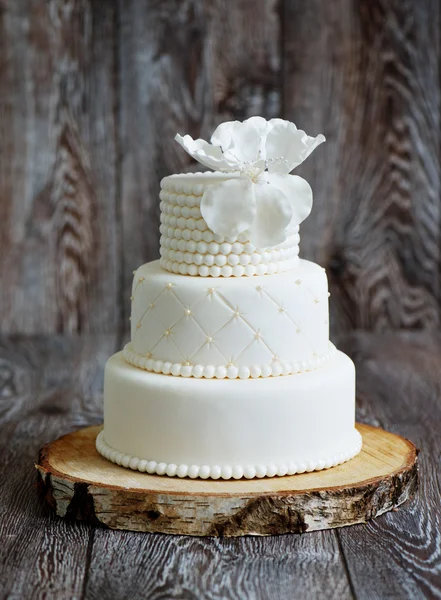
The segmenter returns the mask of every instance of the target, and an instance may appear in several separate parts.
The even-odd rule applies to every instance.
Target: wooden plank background
[[[221,120],[259,115],[292,119],[311,134],[324,133],[328,140],[298,171],[310,180],[315,193],[315,207],[302,228],[301,254],[327,267],[331,288],[331,319],[335,333],[354,329],[433,328],[440,321],[440,95],[440,0],[381,0],[185,0],[0,0],[0,332],[9,333],[98,332],[127,331],[131,275],[135,267],[158,256],[159,180],[169,173],[194,168],[189,158],[172,140],[176,131],[206,138]]]

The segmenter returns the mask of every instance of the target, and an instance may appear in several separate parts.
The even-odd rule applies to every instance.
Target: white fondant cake
[[[216,172],[168,176],[161,182],[161,259],[140,267],[133,275],[130,343],[106,363],[104,397],[104,428],[97,438],[97,449],[104,457],[120,465],[145,472],[179,477],[225,479],[281,476],[331,467],[353,457],[361,449],[361,439],[355,427],[355,373],[352,361],[329,343],[327,275],[322,267],[298,258],[299,226],[312,207],[312,191],[305,180],[289,174],[324,138],[311,138],[287,121],[254,117],[242,123],[233,122],[220,125],[211,138],[212,144],[177,135],[178,141],[192,156]]]

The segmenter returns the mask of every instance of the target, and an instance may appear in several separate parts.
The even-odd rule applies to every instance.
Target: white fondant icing
[[[329,346],[327,280],[325,272],[313,263],[302,260],[295,271],[242,279],[219,278],[214,281],[169,274],[155,261],[139,268],[134,277],[132,293],[131,343],[125,348],[124,355],[130,363],[147,370],[177,375],[209,378],[264,377],[295,373],[318,368],[326,361],[333,348]]]
[[[339,351],[318,371],[284,377],[259,380],[230,380],[210,381],[178,378],[149,373],[128,365],[119,353],[110,358],[106,366],[105,379],[104,430],[97,438],[97,450],[110,460],[125,467],[168,476],[213,478],[270,477],[328,468],[350,459],[361,450],[361,438],[354,426],[355,396],[355,374],[352,361]]]

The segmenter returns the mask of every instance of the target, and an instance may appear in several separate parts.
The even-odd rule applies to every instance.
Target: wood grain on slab
[[[124,288],[126,292],[123,299],[125,327],[130,313],[129,301],[133,270],[145,262],[159,257],[159,184],[162,177],[178,172],[203,169],[173,139],[177,132],[208,139],[219,122],[235,118],[243,119],[256,113],[271,117],[279,115],[279,26],[276,0],[240,0],[226,4],[224,0],[171,0],[166,2],[119,0],[119,44],[121,165],[120,178],[122,206]]]
[[[114,59],[114,4],[89,0],[54,0],[50,2],[30,2],[19,0],[0,3],[0,281],[1,331],[11,333],[44,333],[92,331],[113,331],[118,325],[118,258],[115,172],[116,174]]]
[[[439,324],[440,286],[439,276],[440,182],[440,4],[435,0],[408,1],[382,0],[339,0],[332,2],[313,1],[283,3],[283,95],[284,117],[295,121],[310,134],[324,133],[328,140],[296,171],[310,181],[315,193],[313,212],[301,227],[301,248],[304,254],[327,268],[331,286],[331,322],[336,332],[358,328],[376,329],[430,327]]]
[[[43,495],[59,516],[83,519],[93,523],[100,523],[112,528],[148,532],[216,536],[269,535],[287,533],[301,533],[365,522],[398,506],[413,496],[417,487],[417,455],[415,447],[407,440],[379,429],[360,424],[358,428],[363,437],[363,449],[357,457],[332,469],[292,476],[234,481],[193,480],[148,475],[120,467],[108,461],[98,454],[94,443],[101,427],[85,428],[62,437],[41,449],[37,466],[41,479]]]

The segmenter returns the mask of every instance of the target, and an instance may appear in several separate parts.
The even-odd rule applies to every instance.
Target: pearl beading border
[[[193,240],[181,239],[181,235],[187,230],[175,230],[170,236],[163,234],[160,239],[161,245],[161,255],[179,262],[189,262],[197,256],[205,256],[212,260],[221,260],[220,267],[228,262],[232,266],[239,264],[246,265],[251,263],[255,265],[261,262],[265,263],[282,260],[298,255],[298,244],[293,242],[292,246],[284,247],[279,247],[258,251],[249,244],[236,243],[232,244],[224,243],[220,244],[213,242],[207,243],[203,241],[197,242]],[[180,232],[177,237],[174,232]]]
[[[161,182],[160,200],[161,220],[160,230],[161,236],[160,241],[161,267],[165,270],[177,274],[207,277],[236,277],[260,275],[270,275],[296,268],[298,264],[299,243],[298,226],[291,227],[288,238],[277,247],[260,251],[249,242],[246,232],[240,234],[236,237],[227,238],[215,234],[209,229],[200,212],[200,201],[206,186],[217,182],[219,178],[228,179],[224,174],[196,174],[192,182],[193,175],[177,175],[166,178]]]
[[[123,357],[129,364],[147,371],[167,375],[212,379],[244,379],[297,374],[318,369],[328,360],[332,357],[336,350],[335,346],[329,341],[329,350],[326,354],[303,361],[290,362],[275,362],[263,366],[255,365],[248,367],[243,366],[239,367],[234,366],[194,365],[175,363],[145,357],[135,352],[129,342],[123,349]]]
[[[161,235],[160,239],[161,247],[170,250],[185,252],[217,255],[232,256],[243,255],[248,258],[256,255],[264,262],[274,259],[278,260],[278,255],[282,253],[298,253],[299,235],[297,234],[292,235],[282,244],[270,249],[258,250],[249,242],[245,243],[237,242],[232,243],[224,242],[220,243],[213,240],[214,234],[206,230],[202,236],[199,231],[197,232],[192,230],[161,226],[160,231]],[[209,232],[212,238],[204,235]]]
[[[165,199],[160,201],[160,233],[179,239],[192,240],[198,242],[202,240],[207,243],[214,242],[218,244],[234,244],[241,248],[232,252],[239,253],[243,251],[250,253],[256,249],[249,241],[245,231],[236,236],[230,237],[221,236],[211,231],[202,216],[198,207],[181,206],[175,203],[177,198],[183,198],[181,202],[189,201],[190,196],[181,195],[175,197],[161,192],[159,196]],[[299,244],[299,226],[290,226],[287,233],[289,238],[276,247],[291,247]]]
[[[216,183],[240,176],[240,173],[229,173],[206,171],[207,172],[202,172],[175,174],[170,175],[163,178],[160,183],[161,189],[176,194],[193,195],[197,197],[203,195],[206,183]]]
[[[236,236],[223,236],[216,234],[210,230],[201,215],[199,208],[195,207],[190,209],[185,206],[181,208],[177,205],[161,201],[160,204],[161,213],[160,218],[160,233],[165,234],[174,235],[175,230],[181,230],[177,234],[185,240],[192,240],[199,242],[202,240],[207,243],[214,242],[219,244],[244,245],[251,247],[251,251],[245,248],[245,252],[252,252],[255,248],[249,241],[245,231]],[[299,226],[291,226],[288,231],[288,239],[277,247],[280,248],[298,244],[299,240]],[[244,248],[238,250],[230,249],[223,253],[228,253],[232,251],[236,253],[242,252]],[[293,241],[293,236],[297,236]]]
[[[99,433],[96,439],[96,449],[106,459],[120,466],[145,473],[183,478],[188,477],[192,479],[239,479],[244,478],[249,479],[299,474],[326,469],[339,465],[353,458],[360,452],[362,445],[362,438],[359,432],[354,429],[354,437],[357,437],[357,441],[348,451],[325,458],[278,465],[274,464],[265,465],[261,464],[255,465],[226,465],[222,466],[214,465],[192,465],[167,463],[141,459],[122,453],[108,445],[104,437],[104,430]]]
[[[239,265],[232,266],[228,265],[220,266],[216,265],[208,266],[206,264],[198,265],[194,263],[188,264],[184,262],[180,262],[169,260],[163,256],[160,260],[160,266],[166,271],[178,274],[207,277],[234,277],[271,275],[291,270],[297,267],[299,263],[299,259],[297,256],[291,259],[266,264],[260,263],[256,266],[252,265],[243,266]]]
[[[183,195],[177,196],[168,195],[161,192],[160,196],[165,199],[160,201],[160,222],[163,227],[169,227],[182,229],[188,229],[191,233],[195,231],[208,232],[209,239],[204,241],[215,241],[219,243],[227,242],[232,243],[236,242],[245,243],[249,241],[245,231],[233,237],[227,236],[227,237],[216,234],[209,229],[207,224],[201,214],[199,206],[193,206],[194,201],[188,199],[193,197]],[[288,232],[290,236],[299,233],[299,226],[291,225]],[[176,199],[182,197],[181,204],[176,204]],[[191,209],[188,205],[182,205],[183,202],[188,202],[192,205]],[[203,238],[208,234],[202,233]]]
[[[233,242],[197,241],[202,236],[199,230],[182,229],[169,227],[161,225],[160,251],[162,268],[170,272],[184,274],[217,277],[236,277],[272,274],[293,269],[298,266],[299,240],[299,235],[295,232],[280,246],[258,252],[251,243]],[[207,240],[212,239],[214,234],[205,230],[204,234],[208,233],[212,236],[204,236]]]

